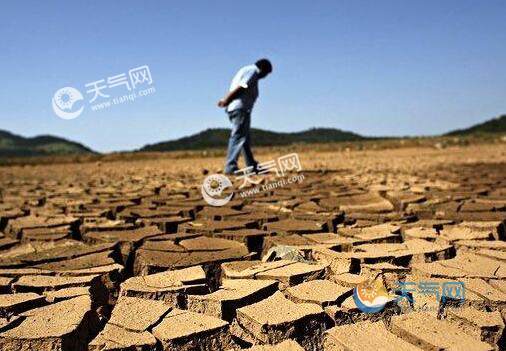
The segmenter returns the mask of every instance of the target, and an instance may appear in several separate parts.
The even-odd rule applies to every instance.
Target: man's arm
[[[244,87],[240,86],[237,87],[237,88],[231,91],[223,98],[218,101],[218,106],[223,108],[228,106],[232,101],[241,95],[241,94],[245,89]]]

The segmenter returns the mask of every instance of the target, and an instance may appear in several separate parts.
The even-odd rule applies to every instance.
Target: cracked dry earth
[[[1,195],[0,214],[0,351],[37,350],[273,350],[499,350],[505,348],[506,286],[506,154],[503,146],[473,146],[468,148],[441,150],[419,149],[301,154],[305,181],[244,199],[237,197],[223,208],[208,207],[201,197],[202,167],[217,168],[221,159],[160,160],[0,168]],[[382,312],[367,314],[358,310],[351,293],[358,283],[375,276],[381,277],[387,289],[395,295],[396,281],[465,282],[465,301],[447,300],[413,291],[413,304],[388,303]],[[269,250],[278,246],[296,248],[303,259],[286,258],[265,263],[260,259]]]

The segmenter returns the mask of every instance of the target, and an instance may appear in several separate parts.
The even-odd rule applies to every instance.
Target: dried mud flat
[[[422,148],[348,152],[300,153],[305,181],[245,198],[237,196],[224,207],[212,208],[203,201],[200,192],[204,167],[212,172],[220,166],[222,159],[200,158],[0,168],[0,350],[250,350],[500,350],[505,348],[506,287],[506,147],[481,145],[441,150]],[[363,313],[356,305],[352,295],[354,286],[371,277],[380,277],[390,293],[396,294],[396,282],[465,282],[464,302],[413,291],[411,304],[388,303],[380,313]],[[282,259],[264,262],[260,260],[268,250],[278,250]],[[260,155],[262,162],[286,154],[287,150]],[[265,176],[264,183],[275,179]]]

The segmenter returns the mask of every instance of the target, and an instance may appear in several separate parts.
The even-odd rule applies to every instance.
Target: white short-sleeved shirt
[[[258,75],[260,71],[256,65],[252,64],[241,68],[236,74],[232,80],[230,87],[230,91],[234,90],[241,85],[245,90],[240,96],[232,101],[227,107],[227,112],[231,112],[235,110],[242,109],[249,111],[251,111],[256,100],[258,96]]]

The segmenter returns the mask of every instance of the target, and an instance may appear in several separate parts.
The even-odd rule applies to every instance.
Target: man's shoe
[[[259,175],[259,171],[260,172],[258,168],[258,164],[260,163],[256,162],[254,163],[256,164],[254,164],[252,172],[256,175]]]
[[[239,168],[235,168],[237,169],[227,170],[225,170],[224,173],[226,175],[234,175],[237,170],[238,172]]]

